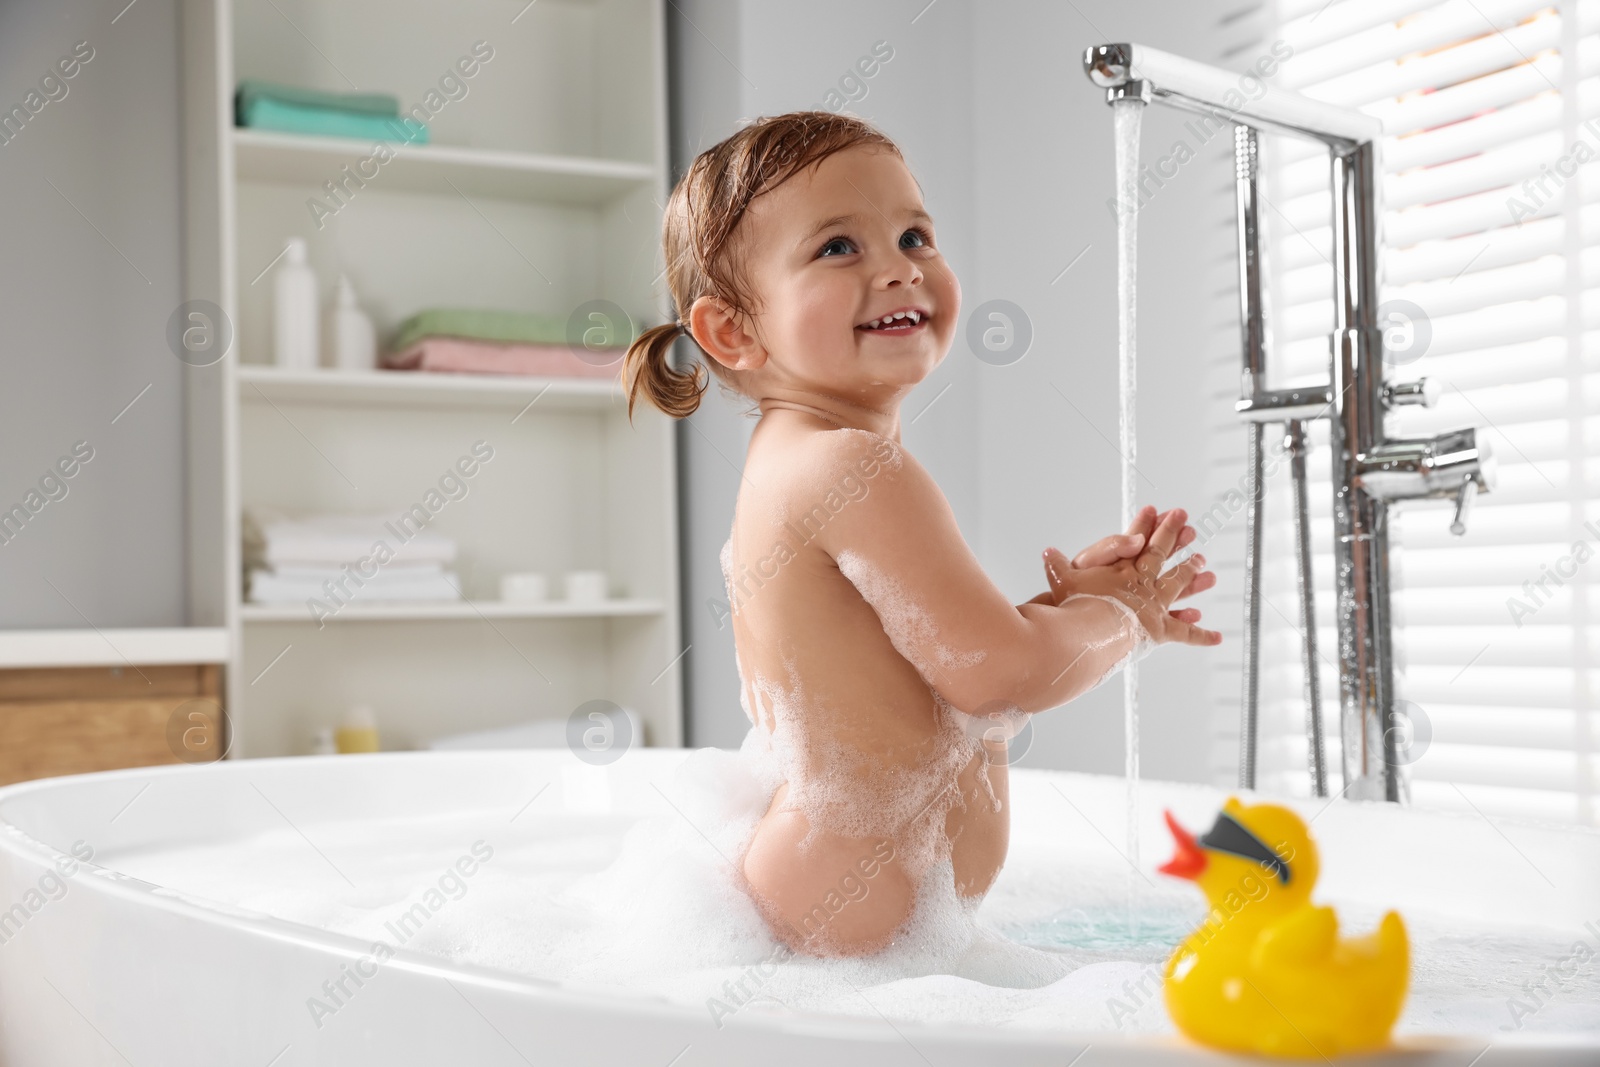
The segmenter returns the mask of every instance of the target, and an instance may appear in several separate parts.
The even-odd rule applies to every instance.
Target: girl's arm
[[[823,432],[808,445],[819,453],[801,465],[830,477],[842,468],[861,471],[867,491],[841,508],[819,532],[816,541],[875,610],[895,647],[948,702],[965,713],[980,714],[1006,703],[1031,713],[1058,706],[1095,687],[1139,646],[1152,640],[1128,609],[1101,597],[1076,597],[1059,606],[1049,603],[1012,604],[985,573],[961,535],[947,501],[927,471],[907,452],[882,436],[863,432]],[[1160,528],[1150,544],[1173,539],[1176,522]],[[875,462],[886,454],[885,445],[895,453],[887,462]],[[1192,643],[1215,643],[1205,637]]]

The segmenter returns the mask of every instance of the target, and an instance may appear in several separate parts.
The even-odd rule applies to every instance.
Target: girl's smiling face
[[[837,152],[752,201],[740,226],[745,265],[759,305],[738,327],[717,313],[693,316],[696,336],[711,355],[740,373],[741,386],[755,399],[773,398],[842,415],[855,425],[875,414],[894,417],[900,399],[933,371],[951,346],[959,314],[960,286],[935,244],[933,225],[911,173],[898,155],[880,146],[860,146]],[[886,329],[871,329],[867,324],[907,309],[914,312]],[[868,409],[854,414],[838,411],[840,404]]]

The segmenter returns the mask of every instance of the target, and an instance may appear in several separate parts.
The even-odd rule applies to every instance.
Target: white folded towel
[[[266,563],[275,567],[355,564],[364,559],[372,558],[381,541],[391,558],[383,567],[420,564],[446,565],[456,560],[457,548],[454,538],[404,522],[401,518],[382,515],[319,515],[296,519],[265,515],[253,516],[246,522],[247,550],[253,563]]]
[[[293,579],[310,579],[319,584],[325,579],[337,580],[345,576],[343,565],[290,563],[281,563],[270,566],[270,572],[282,578]],[[380,566],[375,559],[365,567],[370,571],[377,565],[380,574],[393,574],[397,578],[412,579],[447,573],[439,562],[396,559]],[[349,569],[361,578],[361,571],[353,561]]]
[[[332,581],[341,598],[352,602],[375,601],[454,601],[460,599],[459,583],[454,572],[443,571],[407,575],[404,570],[384,568],[371,578],[360,578],[360,586],[337,571],[330,571],[322,576],[286,576],[259,568],[251,571],[249,601],[259,603],[302,603],[311,599],[329,602],[333,596],[324,586],[324,581]]]

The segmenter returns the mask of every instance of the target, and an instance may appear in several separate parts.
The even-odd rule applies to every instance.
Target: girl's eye
[[[930,236],[924,228],[914,227],[902,233],[901,248],[922,248],[927,246],[930,240]],[[834,236],[819,250],[819,255],[828,257],[830,249],[839,244],[853,245],[849,238],[842,236]],[[909,245],[905,243],[905,236],[913,236],[917,238],[916,242]]]
[[[920,227],[914,227],[906,231],[902,236],[902,241],[906,235],[915,235],[918,239],[918,244],[907,246],[902,243],[902,247],[922,247],[927,245],[929,241],[929,236],[926,230]]]

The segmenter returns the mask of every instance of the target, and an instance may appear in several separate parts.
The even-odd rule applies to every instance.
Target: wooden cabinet
[[[217,758],[226,743],[220,707],[219,667],[207,665],[0,669],[0,785],[37,778],[110,769],[180,762],[205,762]]]

